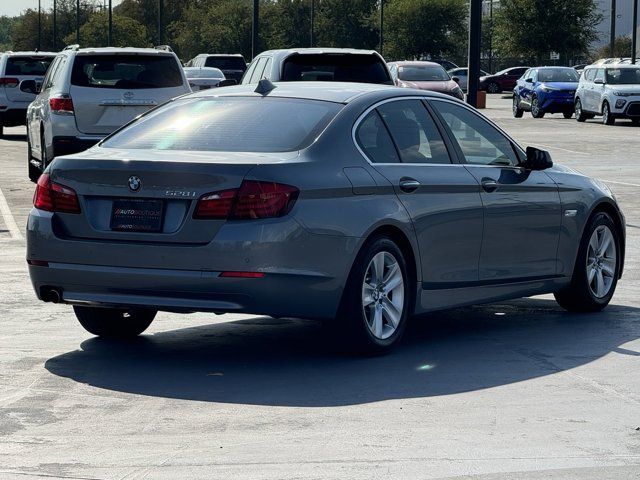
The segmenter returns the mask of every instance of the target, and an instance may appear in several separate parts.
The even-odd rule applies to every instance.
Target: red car
[[[394,84],[401,87],[413,88],[438,92],[450,95],[461,100],[465,97],[458,83],[456,77],[451,77],[443,67],[435,62],[421,61],[400,61],[389,63],[388,65]]]
[[[503,91],[512,91],[515,87],[517,81],[530,67],[521,66],[519,67],[512,67],[498,72],[492,75],[482,76],[479,79],[479,89],[486,91],[489,93],[499,93]]]

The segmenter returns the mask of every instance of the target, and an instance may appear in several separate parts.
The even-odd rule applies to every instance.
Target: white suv
[[[79,152],[91,147],[103,138],[139,115],[175,97],[191,91],[177,56],[169,48],[91,48],[81,49],[74,45],[66,48],[56,57],[46,75],[36,98],[29,107],[27,113],[27,124],[29,177],[35,182],[53,157]]]
[[[0,55],[0,136],[2,136],[4,127],[16,126],[25,124],[27,107],[35,97],[35,92],[21,89],[21,82],[26,80],[41,83],[50,64],[57,54],[52,52],[39,52],[29,51],[27,52],[6,52]]]
[[[640,66],[627,64],[607,64],[605,65],[592,65],[585,68],[575,94],[575,114],[577,121],[582,122],[597,115],[602,115],[603,124],[613,125],[618,118],[624,118],[631,119],[634,124],[640,124]]]

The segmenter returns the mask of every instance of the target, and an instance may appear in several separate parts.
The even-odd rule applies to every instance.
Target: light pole
[[[384,9],[384,0],[380,0],[380,13],[379,26],[380,30],[379,39],[379,52],[383,57],[383,31]]]
[[[315,9],[315,0],[311,0],[310,17],[310,47],[314,47],[314,31]]]
[[[41,0],[38,0],[38,45],[37,49],[41,51]]]
[[[158,0],[158,42],[160,46],[164,43],[163,36],[163,19],[164,1],[162,0]]]
[[[632,60],[632,64],[635,64],[637,56],[637,43],[638,21],[638,0],[634,0],[633,11],[633,19],[632,26],[633,24],[632,37],[632,54],[631,56]]]
[[[610,57],[615,57],[615,45],[616,23],[616,0],[611,0],[611,8],[610,31]]]
[[[478,81],[480,73],[481,37],[482,5],[482,0],[470,0],[470,14],[469,37],[468,66],[467,103],[474,107],[477,107],[477,99]]]
[[[80,45],[80,0],[76,0],[76,43]]]
[[[108,5],[108,39],[107,46],[112,46],[113,38],[113,33],[112,12],[112,0],[109,0]]]
[[[57,51],[57,29],[56,24],[57,4],[57,0],[53,0],[53,15],[52,19],[53,23],[52,29],[53,41],[53,51]]]
[[[252,60],[258,53],[259,27],[259,0],[253,0],[253,10],[252,33]]]

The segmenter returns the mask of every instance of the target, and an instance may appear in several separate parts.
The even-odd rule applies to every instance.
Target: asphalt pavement
[[[602,179],[615,193],[626,215],[628,243],[625,274],[609,307],[599,314],[568,315],[548,296],[452,310],[413,320],[403,345],[388,357],[362,358],[340,354],[323,343],[319,322],[234,315],[160,313],[146,334],[131,342],[111,342],[92,337],[78,325],[70,307],[37,302],[28,278],[25,260],[24,230],[34,188],[27,178],[25,128],[10,128],[0,144],[0,478],[140,479],[144,478],[273,479],[416,479],[533,480],[640,479],[640,128],[622,122],[610,128],[595,119],[583,125],[555,114],[535,120],[526,112],[523,119],[512,119],[509,99],[494,94],[484,112],[521,143],[548,149],[556,161]]]

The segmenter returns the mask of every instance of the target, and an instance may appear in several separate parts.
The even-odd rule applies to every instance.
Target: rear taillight
[[[203,196],[199,200],[194,213],[194,218],[199,219],[255,219],[281,217],[290,212],[299,194],[299,190],[295,187],[288,185],[270,182],[252,181],[243,181],[239,189],[233,189],[209,193]]]
[[[0,86],[4,86],[9,88],[13,88],[17,87],[19,83],[19,79],[18,78],[8,77],[0,77]]]
[[[67,96],[63,96],[54,96],[49,99],[49,104],[51,112],[55,114],[64,115],[74,115],[74,107],[73,102],[71,98]]]
[[[74,190],[58,183],[51,181],[48,174],[42,174],[38,180],[33,200],[34,207],[38,209],[52,212],[69,213],[80,213],[80,209],[77,195]]]

